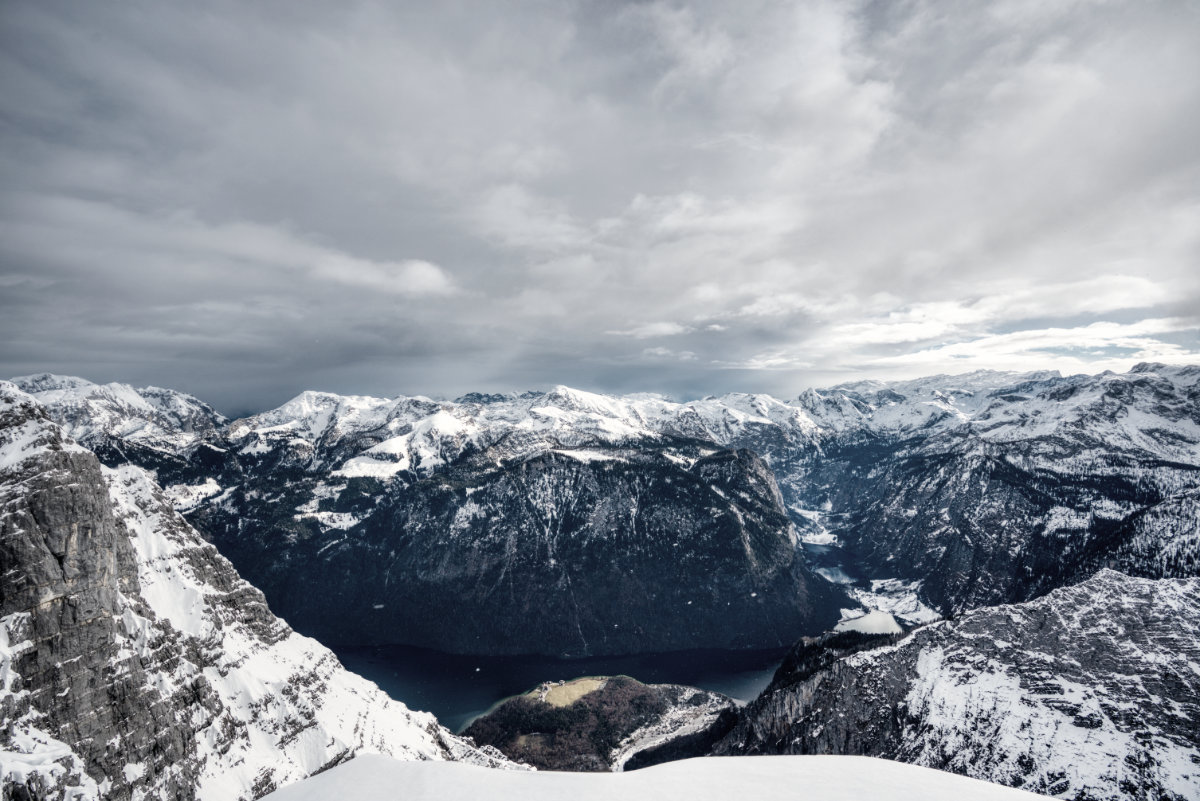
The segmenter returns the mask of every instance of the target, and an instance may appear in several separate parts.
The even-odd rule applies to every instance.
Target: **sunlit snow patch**
[[[293,516],[295,520],[312,519],[324,530],[347,530],[360,523],[360,518],[353,514],[341,512],[318,511],[310,513],[304,513]]]
[[[922,624],[942,619],[940,614],[920,601],[918,594],[920,587],[920,581],[905,582],[900,578],[872,580],[870,590],[856,587],[846,587],[848,593],[866,607],[888,612],[900,619],[912,624]]]
[[[903,633],[902,629],[890,613],[874,610],[865,615],[855,618],[839,622],[835,627],[834,631],[854,631],[871,634],[894,634]]]
[[[612,453],[603,451],[589,450],[554,450],[555,453],[586,463],[606,461],[610,461],[627,462],[628,460]]]
[[[814,571],[832,583],[848,585],[854,583],[855,579],[848,575],[839,567],[817,567]]]
[[[790,506],[789,510],[803,518],[812,524],[813,528],[805,528],[800,535],[800,540],[806,544],[834,546],[839,544],[838,538],[825,527],[823,520],[828,510],[814,510],[806,509],[796,506]]]
[[[163,492],[171,502],[176,511],[183,512],[188,512],[200,505],[203,501],[216,496],[222,492],[222,488],[213,478],[208,478],[201,484],[193,485],[177,484],[164,488]]]

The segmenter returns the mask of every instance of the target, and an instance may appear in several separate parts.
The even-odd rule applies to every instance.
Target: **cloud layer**
[[[184,388],[235,412],[276,404],[304,387],[382,394],[518,389],[562,383],[609,391],[653,390],[685,397],[742,388],[791,395],[814,383],[978,369],[1122,370],[1139,360],[1200,362],[1200,6],[1184,3],[1004,0],[986,5],[931,2],[447,3],[82,4],[15,0],[0,7],[0,374],[47,370]]]

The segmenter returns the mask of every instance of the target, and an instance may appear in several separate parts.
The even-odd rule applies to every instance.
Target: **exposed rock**
[[[747,707],[735,730],[715,750],[721,754],[850,754],[886,757],[1070,799],[1191,799],[1200,793],[1200,637],[1200,579],[1138,579],[1106,569],[1082,584],[1052,592],[1036,601],[972,611],[955,620],[931,624],[903,637],[838,634],[798,644],[762,695]]]
[[[136,467],[102,468],[96,457],[67,438],[31,397],[0,381],[0,748],[5,798],[66,799],[250,799],[368,750],[411,759],[464,759],[483,764],[505,764],[499,754],[483,752],[443,730],[429,714],[411,712],[367,682],[345,671],[329,651],[296,633],[269,612],[264,598],[178,515],[145,472]]]

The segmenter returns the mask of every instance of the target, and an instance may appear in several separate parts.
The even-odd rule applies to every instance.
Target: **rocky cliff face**
[[[766,691],[747,708],[735,730],[715,749],[722,754],[854,754],[887,757],[1070,799],[1190,799],[1200,794],[1200,669],[1200,579],[1138,579],[1106,569],[1082,584],[1054,591],[1034,601],[972,611],[955,620],[931,624],[904,637],[837,634],[798,643]]]
[[[499,765],[505,761],[441,730],[431,715],[410,712],[368,683],[344,671],[330,652],[296,633],[269,611],[264,598],[179,516],[146,473],[137,467],[103,468],[94,455],[64,436],[34,399],[0,381],[0,748],[5,798],[66,799],[250,799],[367,750],[420,759],[463,759]]]

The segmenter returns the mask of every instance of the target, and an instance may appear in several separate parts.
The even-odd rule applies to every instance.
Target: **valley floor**
[[[718,801],[748,797],[761,801],[864,801],[961,801],[1017,801],[1044,797],[1006,787],[935,770],[880,759],[845,756],[706,757],[670,763],[628,773],[504,772],[452,762],[402,762],[376,755],[361,755],[352,761],[266,796],[262,801],[323,801],[328,798],[351,797],[361,801],[429,801],[447,799],[503,801],[607,801],[618,798],[627,801],[662,801],[668,799]]]

